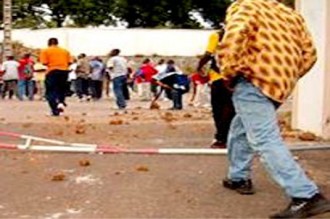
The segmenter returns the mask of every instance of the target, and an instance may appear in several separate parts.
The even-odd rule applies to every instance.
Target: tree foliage
[[[203,28],[197,18],[198,16],[212,27],[216,28],[224,19],[227,7],[231,4],[232,0],[138,0],[13,0],[13,16],[14,26],[18,28],[30,27],[31,28],[62,27],[67,20],[71,21],[71,25],[77,27],[94,26],[115,24],[117,20],[125,22],[129,28],[135,28],[139,27],[148,28]],[[292,7],[294,6],[294,0],[284,0],[284,3]],[[2,7],[3,0],[0,1]],[[0,10],[0,15],[2,15],[2,10]]]

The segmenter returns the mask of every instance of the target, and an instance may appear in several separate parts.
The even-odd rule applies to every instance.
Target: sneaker
[[[227,145],[225,143],[215,140],[210,146],[210,148],[215,149],[223,149],[227,148]]]
[[[224,179],[222,183],[223,183],[223,187],[227,188],[228,189],[233,190],[237,192],[242,195],[251,195],[255,193],[255,191],[253,187],[252,181],[249,179],[247,180],[233,181],[227,178],[225,179]]]
[[[63,113],[65,108],[65,105],[63,103],[59,103],[57,107],[57,108],[60,113]]]
[[[328,212],[330,212],[330,202],[321,194],[317,193],[311,198],[307,199],[297,198],[293,198],[291,202],[288,207],[284,210],[276,214],[270,216],[270,218],[303,218],[310,217],[315,215],[322,214]]]
[[[50,117],[58,117],[61,115],[59,113],[53,114],[55,113],[50,112],[45,114],[47,115],[45,116]]]

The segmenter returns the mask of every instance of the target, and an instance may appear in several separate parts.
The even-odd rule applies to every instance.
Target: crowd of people
[[[199,106],[198,102],[202,99],[197,97],[208,91],[200,92],[199,86],[207,84],[208,80],[201,80],[197,73],[190,76],[184,73],[175,63],[173,59],[166,60],[161,59],[157,62],[146,57],[140,64],[135,63],[120,55],[120,49],[113,49],[107,57],[89,57],[83,53],[79,55],[75,58],[70,56],[68,50],[64,55],[69,63],[61,68],[65,73],[59,74],[67,76],[60,82],[52,82],[53,79],[47,77],[50,70],[48,66],[45,66],[41,60],[47,59],[46,52],[42,53],[40,57],[34,57],[28,53],[18,60],[13,56],[8,56],[6,61],[2,63],[0,77],[0,93],[2,99],[17,99],[21,101],[28,100],[32,101],[36,99],[43,100],[47,100],[47,91],[46,87],[52,84],[62,84],[62,96],[69,97],[76,97],[80,102],[89,101],[97,101],[103,98],[114,97],[117,105],[119,109],[125,109],[127,100],[133,95],[142,101],[151,101],[153,105],[159,98],[163,100],[173,100],[173,106],[169,109],[180,110],[183,108],[182,99],[182,95],[189,92],[191,84],[194,88],[199,90],[198,94],[194,93],[190,105]],[[54,49],[50,45],[48,53],[52,54]]]

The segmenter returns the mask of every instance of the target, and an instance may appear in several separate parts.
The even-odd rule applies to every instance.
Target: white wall
[[[326,63],[330,61],[327,52],[330,46],[327,42],[328,33],[330,16],[328,15],[330,7],[330,0],[300,0],[298,6],[307,23],[308,27],[312,33],[318,52],[318,60],[313,68],[299,83],[297,87],[297,94],[295,98],[294,119],[294,127],[303,130],[311,131],[321,136],[328,137],[329,133],[324,132],[325,115],[328,111],[327,104],[330,100],[326,98],[325,92],[329,86],[329,83],[327,75],[327,67]]]
[[[151,55],[155,54],[159,55],[170,56],[174,55],[179,56],[195,56],[203,53],[205,49],[210,31],[206,30],[179,30],[157,29],[107,29],[91,28],[87,29],[71,28],[65,28],[61,29],[29,30],[13,30],[13,40],[22,42],[27,46],[35,48],[42,48],[46,47],[47,41],[50,37],[57,37],[59,40],[61,45],[69,50],[76,55],[83,52],[89,55],[106,55],[112,48],[117,48],[121,49],[123,55],[134,55],[138,54],[145,55]],[[0,31],[0,40],[3,35]]]

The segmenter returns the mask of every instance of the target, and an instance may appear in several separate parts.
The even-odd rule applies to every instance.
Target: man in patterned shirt
[[[218,55],[223,76],[234,89],[233,96],[233,101],[236,113],[231,125],[228,142],[229,152],[229,171],[228,176],[223,182],[223,186],[243,194],[254,194],[250,176],[254,151],[258,154],[270,175],[285,191],[292,200],[288,208],[270,217],[273,218],[302,218],[330,211],[330,203],[319,191],[318,187],[307,177],[302,169],[295,161],[282,140],[276,117],[276,110],[287,98],[291,93],[299,79],[309,71],[317,60],[316,51],[309,32],[306,27],[304,20],[298,13],[275,0],[238,0],[227,10],[225,34],[218,50]]]

